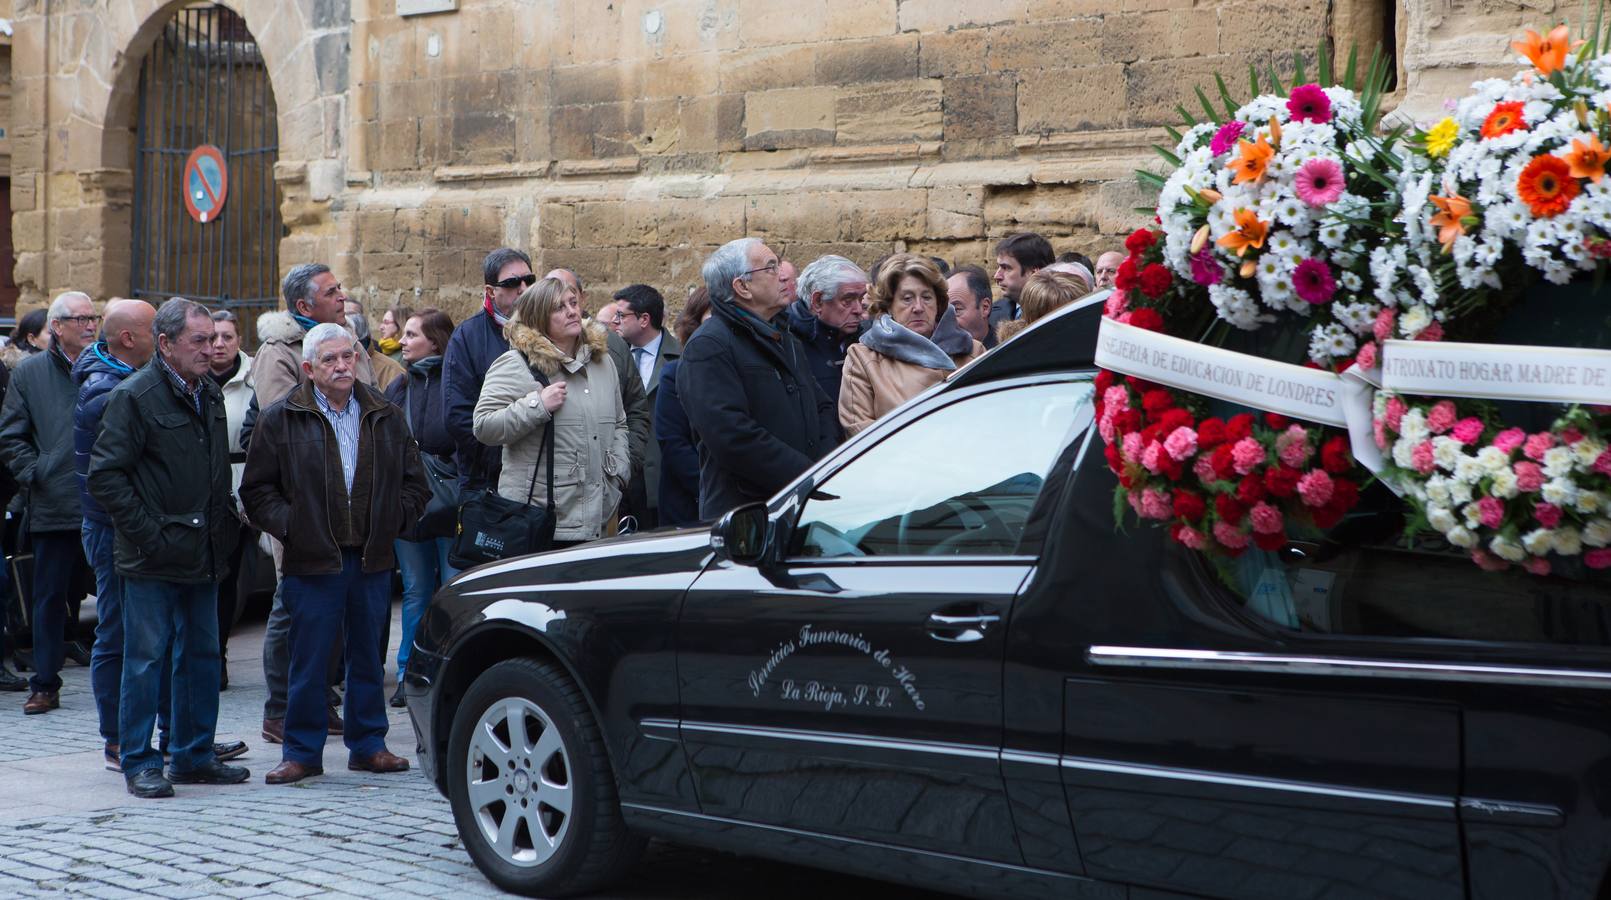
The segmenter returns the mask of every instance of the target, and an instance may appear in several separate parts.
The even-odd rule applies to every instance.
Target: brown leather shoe
[[[310,766],[286,759],[268,772],[265,777],[265,783],[272,785],[293,784],[306,778],[323,774],[322,766]]]
[[[341,710],[337,707],[332,706],[327,708],[327,731],[329,735],[342,735],[344,730]]]
[[[261,735],[266,742],[277,744],[284,744],[284,718],[265,718],[262,724]]]
[[[42,714],[60,708],[59,692],[33,692],[23,706],[24,715],[33,715]]]
[[[382,750],[366,758],[350,758],[348,769],[355,771],[366,771],[376,773],[394,773],[406,771],[411,767],[409,761],[386,750]]]

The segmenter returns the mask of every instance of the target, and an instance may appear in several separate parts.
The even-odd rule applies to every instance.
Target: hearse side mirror
[[[713,528],[711,534],[711,547],[718,556],[739,564],[756,565],[763,561],[771,538],[772,528],[768,507],[763,503],[754,503],[739,507],[722,516]]]

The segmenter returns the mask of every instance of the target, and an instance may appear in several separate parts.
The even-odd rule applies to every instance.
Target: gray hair
[[[746,237],[731,241],[721,246],[709,256],[702,266],[701,273],[711,301],[733,302],[732,280],[742,277],[747,281],[752,277],[745,272],[750,268],[748,256],[751,249],[763,243],[759,238]]]
[[[316,276],[331,271],[329,267],[321,263],[306,263],[295,266],[287,273],[282,281],[281,289],[288,311],[297,314],[296,303],[300,300],[311,300],[312,282]]]
[[[304,362],[313,363],[318,355],[318,350],[321,345],[332,340],[346,340],[351,346],[356,347],[357,343],[351,332],[341,325],[334,323],[321,323],[308,331],[303,337],[302,357]]]
[[[865,283],[869,281],[867,273],[846,257],[829,254],[818,258],[805,267],[797,278],[797,290],[800,297],[810,303],[813,294],[821,292],[827,300],[832,300],[847,283]]]
[[[197,316],[211,317],[205,306],[181,297],[172,297],[162,303],[152,319],[152,333],[154,339],[159,340],[165,336],[171,342],[176,342],[185,329],[190,317]]]
[[[87,302],[93,302],[91,297],[85,293],[77,291],[68,291],[59,295],[53,300],[48,309],[47,317],[48,321],[56,321],[67,317],[72,314],[68,307],[70,302],[77,299],[81,299]]]
[[[213,311],[209,314],[213,322],[228,322],[238,325],[238,319],[235,312],[225,309]]]

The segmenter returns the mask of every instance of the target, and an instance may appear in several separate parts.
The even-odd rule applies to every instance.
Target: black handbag
[[[412,527],[403,529],[404,540],[424,541],[453,536],[456,532],[461,495],[457,471],[452,461],[426,452],[422,448],[420,455],[431,489],[431,497],[419,520]],[[412,379],[405,388],[404,410],[409,432],[413,434],[411,399]]]
[[[533,507],[530,502],[534,494],[538,466],[534,465],[526,502],[511,500],[498,495],[495,487],[467,493],[459,510],[456,534],[448,558],[455,568],[464,569],[517,556],[551,549],[557,522],[554,499],[554,422],[552,416],[546,427],[541,455],[546,455],[546,507]],[[544,387],[549,386],[548,378],[533,368],[532,375]]]

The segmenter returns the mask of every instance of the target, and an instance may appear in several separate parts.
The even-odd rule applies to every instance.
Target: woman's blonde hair
[[[512,311],[512,321],[553,340],[547,331],[548,324],[566,291],[570,289],[568,284],[556,278],[544,278],[527,288],[517,299]]]
[[[872,305],[871,310],[874,317],[890,312],[898,286],[903,279],[909,276],[917,277],[934,291],[936,304],[935,312],[937,317],[942,313],[947,302],[948,291],[945,278],[931,260],[917,255],[904,253],[891,256],[882,262],[875,274],[875,280],[871,287]]]
[[[1056,310],[1075,301],[1089,293],[1088,286],[1077,276],[1068,273],[1043,269],[1036,272],[1026,280],[1020,294],[1021,319],[1004,322],[998,327],[998,341],[1003,341]]]

